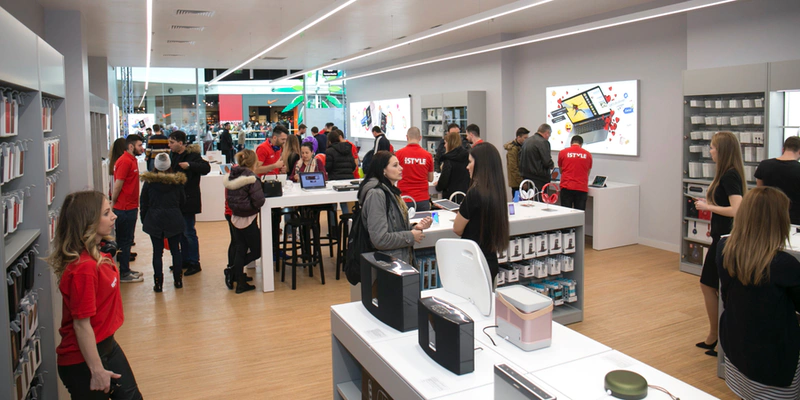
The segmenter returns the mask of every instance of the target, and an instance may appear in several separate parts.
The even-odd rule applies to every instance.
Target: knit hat
[[[166,171],[171,167],[171,163],[169,155],[165,153],[161,153],[156,156],[154,163],[155,170],[162,171]]]

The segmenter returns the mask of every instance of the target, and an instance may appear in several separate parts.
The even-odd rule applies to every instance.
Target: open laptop
[[[610,116],[611,109],[600,87],[595,85],[595,87],[566,99],[562,101],[562,106],[566,109],[568,117],[573,124],[572,135],[580,135],[583,139],[585,144],[605,141],[608,135],[605,119]]]
[[[593,182],[588,186],[590,187],[601,188],[606,187],[606,183],[608,177],[599,175],[594,178]]]
[[[305,191],[317,190],[322,189],[326,189],[326,184],[323,172],[299,172],[301,189]]]

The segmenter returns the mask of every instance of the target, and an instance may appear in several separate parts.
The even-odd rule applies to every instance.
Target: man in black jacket
[[[554,167],[549,140],[552,130],[548,124],[542,124],[535,134],[526,139],[520,151],[519,167],[520,175],[525,179],[529,179],[534,182],[538,192],[541,192],[543,186],[551,181],[551,171]]]
[[[224,127],[219,136],[218,148],[226,158],[226,163],[234,163],[233,159],[234,153],[234,148],[233,144],[232,137],[229,130],[231,125],[227,122]],[[241,131],[240,134],[244,134]]]
[[[200,156],[200,148],[199,144],[186,145],[186,133],[182,131],[174,131],[169,138],[169,144],[171,152],[171,167],[173,171],[185,173],[187,180],[185,188],[186,201],[182,210],[183,215],[186,225],[184,235],[181,241],[181,253],[184,266],[187,270],[184,275],[189,276],[201,271],[199,259],[199,244],[195,227],[195,216],[201,212],[202,208],[201,202],[200,181],[202,175],[207,175],[210,171],[210,164]]]

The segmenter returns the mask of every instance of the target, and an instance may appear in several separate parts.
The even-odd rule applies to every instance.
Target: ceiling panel
[[[155,0],[154,8],[152,67],[205,67],[226,68],[234,66],[277,41],[299,24],[333,2],[329,0],[238,0],[223,3],[216,0]],[[423,32],[436,25],[448,23],[494,8],[514,2],[514,0],[359,0],[353,4],[271,52],[268,56],[287,57],[280,61],[257,60],[251,64],[252,68],[299,69],[308,68],[361,51],[367,47],[378,47],[397,42],[396,38]],[[550,3],[346,64],[339,68],[358,68],[503,33],[518,34],[631,7],[654,7],[679,0],[555,0]],[[47,9],[81,9],[87,24],[89,56],[106,56],[113,66],[145,66],[145,0],[38,0]],[[215,11],[212,17],[175,15],[178,9]],[[204,31],[171,30],[172,25],[204,26]],[[196,44],[168,44],[166,40],[189,40]],[[164,54],[180,54],[180,57],[165,57]]]

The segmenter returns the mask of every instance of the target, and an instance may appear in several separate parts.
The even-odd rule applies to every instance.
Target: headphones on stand
[[[555,204],[558,200],[560,192],[560,188],[558,184],[554,183],[547,183],[542,189],[540,194],[544,203],[551,204]],[[551,187],[555,189],[555,193],[551,194],[547,194],[548,187]]]
[[[536,199],[536,195],[541,193],[537,189],[533,181],[528,179],[524,179],[520,184],[519,189],[519,196],[521,200],[529,202],[528,205],[533,207],[533,203]],[[530,184],[529,185],[530,189],[526,190],[524,188],[526,183]]]
[[[417,205],[416,201],[410,196],[406,195],[401,196],[401,198],[405,200],[405,199],[409,199],[413,202],[414,206],[408,208],[408,218],[410,219],[414,218]]]

